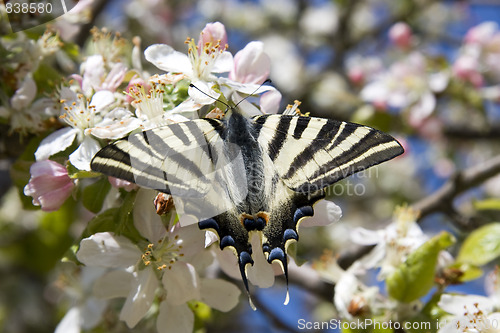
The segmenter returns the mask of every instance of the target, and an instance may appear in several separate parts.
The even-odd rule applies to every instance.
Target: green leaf
[[[86,228],[81,237],[82,239],[90,236],[96,233],[103,232],[114,232],[116,228],[115,220],[119,213],[119,207],[115,207],[105,211],[100,214],[96,215],[88,224]]]
[[[460,263],[466,263],[478,266],[481,266],[488,263],[496,258],[500,256],[500,223],[490,223],[475,230],[465,239],[460,250],[456,261]]]
[[[127,237],[133,241],[141,241],[144,239],[137,230],[134,225],[132,211],[133,210],[136,193],[137,192],[133,191],[131,192],[127,192],[123,201],[120,207],[111,208],[97,215],[89,222],[87,227],[82,234],[81,239],[91,236],[93,234],[101,232],[110,232]]]
[[[483,200],[477,201],[476,200],[473,204],[475,209],[478,210],[500,210],[500,199],[495,198],[492,198]]]
[[[387,292],[392,298],[405,303],[409,303],[427,294],[433,286],[434,282],[435,268],[437,263],[439,252],[454,243],[454,239],[452,235],[443,231],[442,233],[434,237],[422,245],[415,251],[409,255],[406,261],[400,265],[392,275],[387,278],[386,282]]]
[[[133,214],[132,214],[135,202],[137,191],[132,191],[126,193],[124,200],[120,208],[116,217],[115,216],[115,221],[117,228],[115,232],[120,235],[126,236],[133,241],[137,242],[144,239],[140,234],[135,227],[133,223]]]
[[[111,185],[107,178],[102,178],[94,183],[86,187],[83,191],[82,201],[85,208],[94,213],[98,213],[102,209],[104,201],[111,187]]]

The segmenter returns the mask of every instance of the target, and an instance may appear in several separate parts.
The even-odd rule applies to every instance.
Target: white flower
[[[192,332],[195,317],[185,302],[199,300],[218,310],[228,311],[238,303],[239,289],[226,281],[217,279],[207,280],[198,275],[209,265],[213,258],[210,252],[204,250],[204,232],[200,231],[196,225],[181,227],[177,224],[167,230],[153,208],[154,191],[139,190],[134,208],[134,224],[138,230],[150,243],[142,250],[125,237],[106,232],[93,235],[81,241],[77,257],[83,263],[89,266],[105,267],[118,269],[109,273],[95,283],[95,291],[104,298],[119,297],[127,297],[119,318],[125,321],[129,327],[134,327],[148,312],[159,290],[162,296],[157,321],[158,332]],[[116,283],[119,277],[123,277],[123,283]]]
[[[495,312],[495,306],[499,306],[493,300],[487,297],[475,295],[467,295],[467,296],[443,294],[438,304],[442,309],[455,316],[450,320],[446,320],[447,324],[439,329],[438,333],[454,333],[458,331],[466,333],[496,333],[500,332],[500,328],[498,325],[500,318],[500,312]]]
[[[230,52],[226,51],[227,44],[223,45],[221,40],[216,40],[206,41],[202,47],[198,47],[193,39],[188,39],[187,42],[189,46],[188,55],[182,53],[174,50],[171,46],[163,44],[158,44],[150,46],[145,50],[145,58],[161,70],[172,73],[181,73],[196,87],[210,96],[209,97],[191,86],[188,91],[190,97],[198,103],[204,105],[213,103],[220,95],[212,87],[217,79],[214,73],[225,73],[231,70],[233,63],[233,58]],[[212,36],[222,38],[217,36],[210,34]]]
[[[102,276],[105,270],[101,268],[91,267],[82,267],[78,272],[78,279],[71,276],[65,276],[66,280],[70,281],[70,285],[65,286],[64,291],[72,298],[74,303],[56,327],[55,333],[79,332],[82,330],[89,330],[95,327],[101,321],[102,315],[107,306],[107,301],[99,298],[92,294],[92,288],[93,284],[98,278]]]
[[[238,103],[244,99],[238,94],[231,93],[235,91],[248,95],[265,93],[261,96],[260,105],[260,110],[254,111],[250,108],[251,103],[245,101],[240,105],[249,117],[259,113],[277,113],[281,99],[281,93],[272,86],[259,86],[269,77],[271,61],[269,57],[264,51],[264,43],[255,41],[248,44],[234,56],[234,65],[229,74],[228,79],[224,78],[219,78],[219,83],[231,88],[227,95],[231,94],[233,102]]]
[[[399,109],[409,109],[409,122],[414,126],[420,126],[425,119],[435,110],[436,102],[435,93],[443,91],[447,86],[449,78],[447,72],[439,72],[428,74],[427,71],[425,58],[421,53],[413,52],[405,59],[392,65],[388,72],[382,74],[374,81],[365,86],[360,93],[363,100],[373,103],[380,107],[387,107]]]
[[[139,121],[128,112],[122,109],[118,109],[108,113],[105,112],[115,101],[115,97],[113,93],[106,90],[102,90],[95,93],[89,102],[83,94],[78,94],[68,88],[63,87],[60,92],[63,114],[60,118],[70,126],[60,129],[43,139],[35,153],[35,157],[37,161],[44,160],[57,153],[63,151],[70,146],[76,138],[80,143],[79,147],[69,156],[70,162],[76,167],[81,170],[90,171],[90,162],[92,158],[101,148],[99,143],[90,135],[93,134],[98,137],[103,138],[114,139],[122,137],[127,133],[135,129],[139,126]]]
[[[123,63],[119,62],[112,64],[112,65],[108,73],[107,72],[104,59],[102,55],[92,55],[87,58],[86,61],[82,63],[81,68],[82,76],[76,75],[72,77],[80,82],[82,91],[85,96],[91,96],[93,92],[102,90],[115,91],[121,84],[125,76],[127,69]]]
[[[136,115],[140,121],[140,127],[145,130],[173,123],[185,121],[190,120],[180,113],[186,113],[191,114],[199,109],[203,105],[194,103],[191,99],[182,103],[170,110],[165,111],[164,98],[165,94],[164,91],[165,87],[163,81],[165,77],[157,76],[157,81],[150,81],[152,86],[148,89],[148,85],[142,84],[138,84],[130,88],[128,95],[132,98],[131,105],[136,108]]]
[[[363,272],[368,269],[376,267],[381,268],[378,278],[383,279],[392,273],[399,265],[405,261],[408,256],[428,239],[416,222],[417,213],[409,208],[400,208],[395,214],[395,220],[384,229],[374,231],[361,228],[356,228],[351,235],[352,240],[356,243],[363,245],[376,245],[374,249],[368,254],[355,262],[351,268],[352,272]]]
[[[8,106],[0,106],[0,117],[8,119],[10,122],[11,131],[18,131],[25,135],[28,132],[39,132],[44,129],[42,121],[50,116],[54,104],[51,99],[45,98],[35,100],[37,92],[37,87],[35,82],[30,76],[26,76],[10,100]]]
[[[449,323],[440,328],[439,333],[457,332],[458,331],[468,333],[496,333],[500,332],[500,328],[499,324],[500,320],[500,287],[499,270],[498,267],[488,274],[485,280],[485,287],[487,296],[471,295],[456,295],[442,294],[438,306],[455,317],[447,321]]]
[[[300,223],[300,227],[327,226],[331,224],[339,221],[342,216],[342,212],[340,207],[334,203],[330,201],[326,200],[321,200],[314,205],[314,215],[305,219]]]
[[[350,320],[356,316],[368,313],[372,314],[376,314],[378,309],[382,306],[383,302],[378,287],[368,287],[358,280],[355,275],[349,272],[344,272],[337,283],[335,285],[334,302],[335,306],[341,317]]]

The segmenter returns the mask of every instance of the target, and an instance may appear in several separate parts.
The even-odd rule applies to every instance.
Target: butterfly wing
[[[131,135],[126,138],[115,142],[105,147],[96,154],[91,162],[91,169],[113,177],[127,180],[144,187],[172,194],[178,213],[192,215],[199,219],[215,216],[232,208],[235,198],[243,197],[246,193],[246,187],[231,186],[226,176],[226,168],[231,165],[243,165],[242,158],[237,156],[228,162],[224,152],[224,122],[212,119],[198,119],[191,121],[177,123]]]
[[[281,115],[266,115],[252,118],[259,133],[258,142],[269,156],[273,162],[279,176],[288,187],[297,192],[310,193],[320,190],[350,175],[393,158],[403,153],[403,148],[392,136],[369,127],[357,124],[321,118]]]
[[[257,139],[261,148],[269,160],[270,167],[276,175],[270,186],[268,202],[269,222],[263,230],[264,237],[263,250],[270,262],[276,261],[281,264],[286,276],[287,248],[290,243],[298,240],[298,226],[303,219],[314,214],[313,204],[324,197],[324,189],[335,182],[352,174],[402,154],[403,149],[397,141],[389,135],[369,127],[351,123],[319,118],[282,115],[265,115],[252,118],[253,125],[258,135]]]

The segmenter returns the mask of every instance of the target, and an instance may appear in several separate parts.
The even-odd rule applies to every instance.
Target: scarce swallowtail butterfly
[[[248,119],[234,108],[229,110],[222,120],[206,118],[171,124],[128,136],[105,147],[96,154],[91,163],[92,170],[135,183],[141,186],[172,195],[178,213],[195,216],[200,228],[214,231],[219,236],[221,249],[229,247],[236,255],[245,287],[248,293],[247,265],[253,265],[252,252],[262,250],[269,263],[279,262],[287,279],[287,247],[299,239],[298,226],[303,219],[313,215],[313,204],[325,196],[325,189],[330,185],[352,174],[395,157],[403,153],[401,145],[391,136],[372,128],[352,123],[313,117],[286,115],[261,115]],[[253,232],[259,232],[262,240],[262,249],[251,249],[250,238]]]

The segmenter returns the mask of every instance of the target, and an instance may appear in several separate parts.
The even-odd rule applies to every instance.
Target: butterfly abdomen
[[[244,170],[233,170],[232,176],[240,179],[234,179],[236,183],[240,183],[241,179],[245,179],[245,183],[247,187],[248,191],[246,198],[242,201],[240,206],[238,207],[241,212],[250,215],[255,216],[266,208],[265,203],[265,173],[263,159],[263,152],[257,140],[257,134],[248,119],[234,111],[228,121],[226,133],[226,150],[233,160],[240,153],[244,163]]]

